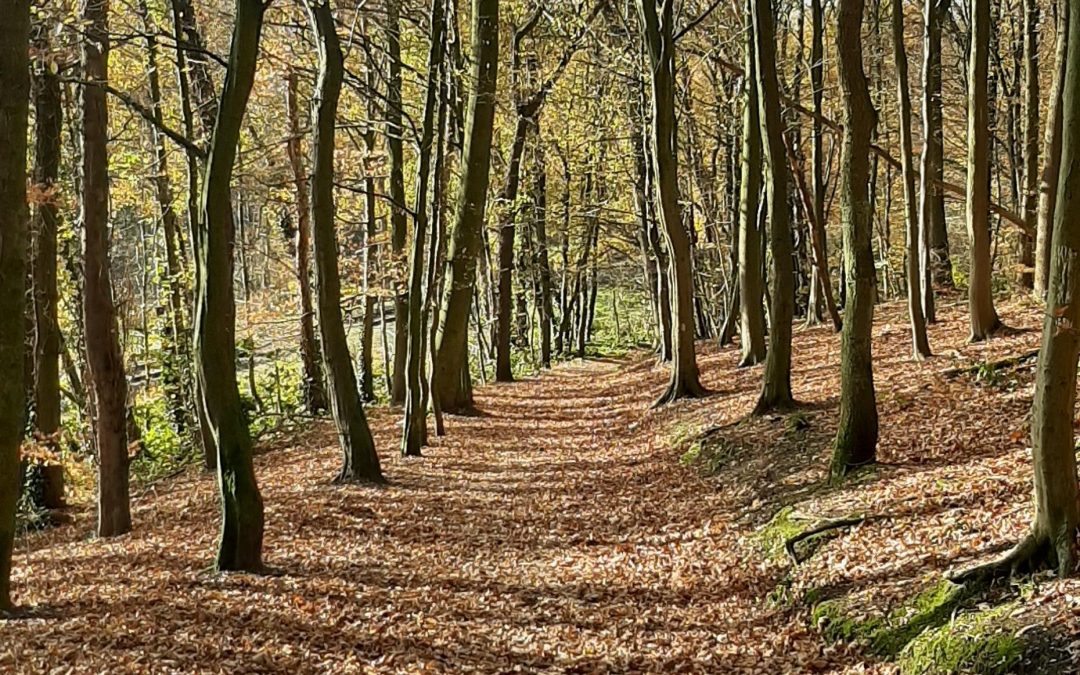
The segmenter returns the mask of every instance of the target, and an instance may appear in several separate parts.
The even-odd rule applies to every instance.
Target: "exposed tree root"
[[[942,376],[948,378],[954,378],[962,375],[974,373],[986,368],[996,371],[1005,368],[1010,368],[1015,367],[1038,356],[1039,349],[1034,349],[1019,354],[997,360],[984,364],[975,364],[967,366],[950,368],[940,371]]]
[[[962,570],[948,573],[945,577],[951,582],[962,585],[970,583],[982,584],[1010,577],[1016,574],[1051,567],[1053,562],[1053,555],[1048,541],[1032,533],[1028,535],[1011,549],[994,560]]]
[[[656,409],[681,399],[689,399],[702,398],[708,396],[708,391],[699,383],[689,383],[681,378],[673,378],[662,395],[653,403],[652,408]]]
[[[797,565],[803,562],[798,556],[795,547],[799,543],[830,531],[857,526],[865,522],[884,518],[886,516],[868,516],[858,515],[823,521],[815,526],[805,530],[796,535],[785,540],[784,547],[786,553],[793,563]]]

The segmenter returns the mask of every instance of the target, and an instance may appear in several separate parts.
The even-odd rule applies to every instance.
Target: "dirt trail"
[[[195,475],[160,486],[137,499],[135,533],[115,541],[88,541],[89,513],[72,526],[26,539],[16,561],[19,600],[33,609],[33,618],[0,624],[0,669],[31,672],[64,665],[80,670],[343,671],[505,671],[512,669],[589,672],[619,670],[665,672],[757,667],[768,673],[792,667],[791,641],[803,641],[800,658],[818,652],[814,640],[761,602],[774,579],[753,570],[755,552],[743,549],[734,537],[720,503],[658,434],[648,404],[664,377],[648,357],[627,361],[588,361],[562,366],[540,378],[478,388],[479,417],[449,419],[450,434],[418,460],[396,458],[397,415],[378,409],[372,414],[391,486],[384,489],[331,485],[337,458],[332,431],[326,424],[256,458],[267,511],[266,560],[280,576],[215,575],[207,573],[218,518],[211,479]]]

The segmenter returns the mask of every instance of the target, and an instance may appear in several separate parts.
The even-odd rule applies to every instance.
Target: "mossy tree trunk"
[[[638,0],[650,73],[652,100],[651,131],[652,152],[658,209],[669,256],[668,276],[671,282],[671,320],[672,352],[671,375],[666,391],[657,401],[657,406],[679,399],[704,395],[704,390],[700,383],[695,351],[694,293],[690,241],[679,213],[678,170],[676,149],[677,135],[675,111],[675,42],[673,32],[673,0]]]
[[[231,195],[231,184],[240,132],[255,73],[265,5],[261,0],[237,0],[231,44],[204,180],[197,254],[199,278],[195,320],[195,357],[206,414],[216,442],[218,482],[222,501],[222,525],[216,562],[217,570],[262,570],[263,504],[256,480],[252,457],[252,444],[237,385],[236,368],[234,274],[234,244],[236,237]]]
[[[906,274],[907,278],[909,319],[911,325],[913,353],[917,360],[931,356],[923,310],[923,296],[921,290],[920,242],[918,209],[911,126],[912,109],[908,81],[908,66],[904,36],[903,0],[891,0],[894,63],[896,71],[901,149],[901,168],[905,207]]]
[[[0,13],[4,18],[0,23],[0,137],[6,140],[0,144],[0,313],[6,317],[21,317],[24,313],[28,221],[27,198],[27,129],[30,89],[29,68],[30,0],[0,0]],[[15,539],[15,513],[20,484],[19,448],[23,437],[25,413],[24,362],[25,339],[23,322],[12,320],[0,321],[0,470],[0,615],[12,609],[11,588],[12,555]]]
[[[342,319],[335,222],[334,179],[335,125],[344,70],[342,53],[331,8],[328,1],[307,3],[310,20],[318,41],[319,69],[316,91],[312,98],[313,140],[314,145],[311,214],[315,252],[318,319],[327,381],[330,386],[330,401],[343,453],[343,464],[337,481],[361,480],[382,483],[383,477],[373,438],[362,406]]]
[[[498,20],[498,0],[473,0],[473,72],[471,80],[474,84],[470,97],[462,164],[461,191],[448,255],[450,275],[440,313],[440,331],[438,336],[435,385],[442,409],[448,412],[463,412],[472,409],[472,392],[469,384],[467,330],[475,283],[477,257],[484,220],[489,182],[490,158],[495,105],[499,33]]]
[[[109,34],[108,29],[109,0],[86,0],[82,7],[82,17],[86,26],[86,34],[82,42],[82,65],[87,83],[82,88],[82,137],[83,151],[81,181],[83,193],[81,218],[84,232],[84,267],[83,314],[86,351],[96,418],[94,422],[95,439],[98,456],[98,535],[106,538],[130,532],[129,465],[126,428],[127,416],[127,384],[110,272],[109,235],[108,114],[105,88],[94,83],[108,83]]]
[[[840,413],[830,473],[835,481],[851,469],[875,461],[878,436],[878,422],[872,370],[871,336],[875,286],[873,253],[871,243],[873,216],[869,192],[870,144],[876,117],[863,68],[861,32],[864,0],[840,0],[838,5],[837,44],[844,109],[844,129],[841,159],[841,214],[847,294],[842,334]]]
[[[793,248],[788,205],[788,173],[777,71],[774,23],[770,0],[753,0],[752,16],[755,39],[754,49],[760,126],[765,160],[772,291],[769,304],[769,344],[766,358],[763,388],[754,410],[755,414],[787,409],[794,405],[791,387],[791,346],[794,294]]]
[[[752,27],[753,0],[747,0],[747,16],[744,100],[741,161],[739,230],[738,241],[738,277],[740,302],[740,367],[751,366],[763,362],[766,355],[765,337],[764,282],[762,276],[762,250],[763,240],[760,197],[762,178],[761,130],[756,79],[755,35]]]
[[[968,235],[970,240],[969,314],[972,342],[988,339],[1001,325],[993,303],[990,215],[990,140],[988,86],[988,66],[991,35],[990,0],[972,0],[971,29],[968,70],[968,154],[966,202]]]

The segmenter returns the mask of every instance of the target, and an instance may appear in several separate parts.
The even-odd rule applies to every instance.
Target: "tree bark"
[[[1071,23],[1069,15],[1070,9],[1068,0],[1059,0],[1056,32],[1054,77],[1048,99],[1049,115],[1044,134],[1044,161],[1039,188],[1035,261],[1034,291],[1041,297],[1045,296],[1049,285],[1052,232],[1054,220],[1062,149],[1063,123],[1063,93],[1069,32]]]
[[[991,28],[990,0],[972,0],[971,37],[968,71],[968,161],[966,201],[968,234],[970,240],[969,309],[972,342],[988,339],[1001,325],[993,304],[990,217],[990,207],[988,65]]]
[[[927,335],[921,288],[920,242],[917,193],[913,154],[911,124],[912,113],[908,80],[908,66],[904,36],[903,0],[891,0],[894,63],[896,71],[901,150],[902,178],[904,191],[907,293],[909,318],[911,324],[913,353],[917,360],[931,356]],[[855,147],[858,151],[862,152],[862,147]]]
[[[386,4],[387,19],[386,34],[389,65],[386,113],[387,146],[390,162],[390,203],[391,255],[388,261],[391,271],[391,284],[394,291],[394,336],[393,367],[391,375],[391,404],[400,405],[405,403],[406,363],[408,344],[408,327],[406,319],[408,312],[408,302],[405,284],[405,249],[407,237],[406,194],[404,186],[402,68],[400,41],[401,33],[400,16],[401,0],[388,0]]]
[[[1022,120],[1023,166],[1022,205],[1023,217],[1029,228],[1038,232],[1038,204],[1039,190],[1038,186],[1040,102],[1039,69],[1039,7],[1036,0],[1024,0],[1023,74],[1023,116]],[[1035,245],[1037,237],[1021,232],[1020,237],[1021,269],[1019,280],[1020,286],[1027,289],[1034,289],[1035,266]]]
[[[756,39],[752,24],[753,0],[748,0],[746,5],[747,13],[747,43],[744,85],[743,136],[742,140],[738,250],[739,254],[738,279],[741,303],[740,314],[740,367],[751,366],[763,362],[766,356],[764,300],[764,281],[762,277],[762,247],[763,241],[762,222],[759,217],[762,176],[762,156],[755,47]]]
[[[760,123],[766,169],[767,205],[770,224],[769,241],[771,256],[772,293],[769,306],[770,341],[766,358],[763,388],[754,410],[755,415],[794,406],[791,388],[791,341],[794,306],[794,279],[792,255],[792,234],[789,221],[786,153],[784,145],[775,49],[775,37],[772,7],[769,0],[753,0],[753,19]]]
[[[437,392],[444,412],[465,412],[472,408],[472,392],[468,382],[467,337],[468,321],[475,283],[475,272],[488,192],[491,144],[494,117],[498,51],[498,0],[473,0],[473,89],[470,96],[460,193],[455,225],[448,255],[450,272],[450,280],[442,303],[435,369]]]
[[[303,371],[302,393],[307,409],[314,414],[327,409],[327,402],[320,367],[318,346],[315,339],[313,306],[310,274],[311,264],[311,213],[307,172],[304,167],[297,95],[297,78],[295,70],[290,70],[287,79],[286,95],[290,135],[287,144],[287,152],[292,170],[297,209],[296,252],[296,269],[300,298],[300,333],[301,359]]]
[[[330,400],[343,454],[343,465],[337,477],[338,482],[360,480],[379,483],[384,480],[374,442],[361,402],[342,319],[335,224],[334,177],[335,124],[344,70],[342,54],[330,3],[325,1],[307,3],[310,20],[318,40],[319,70],[317,89],[312,99],[313,137],[314,148],[311,213],[313,229],[318,297],[318,317],[327,380],[330,385]]]
[[[0,23],[0,136],[7,140],[0,144],[0,271],[0,313],[7,318],[23,316],[25,299],[27,237],[28,225],[27,196],[27,130],[30,88],[29,68],[30,0],[0,0],[0,12],[4,18]],[[19,448],[23,437],[25,409],[24,356],[25,345],[24,323],[17,320],[0,321],[0,404],[0,616],[13,608],[10,585],[16,529],[16,505],[20,488]]]
[[[199,281],[195,323],[195,356],[205,410],[216,441],[218,481],[221,492],[223,518],[216,564],[218,570],[260,571],[262,567],[263,503],[257,484],[252,459],[252,444],[236,381],[235,304],[233,279],[235,266],[234,247],[236,236],[231,194],[231,182],[241,127],[254,79],[265,6],[261,0],[236,0],[236,11],[227,70],[220,97],[203,186],[198,257]]]
[[[57,259],[57,236],[60,223],[60,214],[57,196],[61,156],[63,111],[60,80],[51,63],[50,23],[40,19],[34,30],[34,46],[38,55],[34,62],[32,84],[35,114],[35,162],[32,179],[37,198],[35,224],[31,238],[35,326],[33,346],[35,428],[44,438],[53,439],[60,428],[61,414],[60,373],[59,369],[60,337],[58,318]],[[62,463],[43,467],[43,507],[53,509],[64,505],[64,469]],[[55,452],[60,444],[49,442]]]
[[[878,421],[873,380],[871,336],[875,285],[873,253],[871,243],[873,215],[868,192],[870,141],[876,118],[863,68],[861,30],[865,0],[840,0],[838,5],[837,44],[844,109],[844,131],[841,162],[841,213],[848,294],[843,325],[842,340],[840,412],[830,472],[833,481],[840,479],[851,469],[875,461],[878,436]]]
[[[940,184],[943,174],[942,102],[941,93],[941,20],[947,13],[950,0],[924,0],[924,47],[922,119],[924,143],[920,176],[920,233],[921,241],[920,264],[922,276],[923,312],[928,323],[936,321],[933,286],[953,287],[951,262],[945,218],[944,197]]]
[[[677,154],[675,145],[677,141],[674,92],[675,82],[675,43],[673,35],[673,0],[638,0],[650,73],[652,100],[651,130],[652,158],[656,180],[658,210],[669,255],[668,275],[671,282],[672,359],[670,383],[655,404],[662,405],[682,398],[702,396],[705,392],[700,383],[695,351],[692,265],[689,238],[680,218],[679,207]]]
[[[82,42],[82,62],[87,85],[82,86],[83,130],[82,187],[83,193],[81,218],[84,230],[84,254],[85,284],[83,294],[83,313],[86,349],[96,416],[94,425],[98,459],[98,536],[109,537],[123,534],[131,530],[126,422],[127,416],[127,386],[123,356],[120,345],[110,270],[109,237],[108,114],[105,89],[96,83],[108,83],[109,36],[108,31],[108,0],[86,0],[81,8],[87,34]]]

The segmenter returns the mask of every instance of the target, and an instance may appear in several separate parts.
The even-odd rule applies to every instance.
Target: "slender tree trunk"
[[[1040,114],[1039,59],[1039,7],[1036,0],[1024,0],[1023,75],[1023,115],[1022,122],[1023,168],[1022,204],[1024,221],[1029,229],[1037,232],[1038,227],[1039,133]],[[1034,289],[1035,265],[1035,237],[1021,232],[1021,272],[1018,279],[1022,288]]]
[[[878,420],[873,379],[871,338],[874,298],[874,261],[871,243],[873,218],[868,191],[870,142],[876,118],[862,64],[861,27],[865,0],[838,0],[837,45],[844,106],[844,130],[841,163],[841,213],[848,292],[842,336],[840,416],[830,472],[833,480],[839,480],[851,469],[875,461],[878,436]]]
[[[689,237],[681,221],[679,209],[677,151],[675,146],[677,139],[674,92],[675,82],[675,43],[673,33],[673,0],[646,0],[638,0],[643,28],[651,82],[652,104],[651,126],[652,158],[656,180],[658,210],[670,256],[668,271],[672,291],[671,312],[672,358],[670,383],[655,404],[662,405],[681,398],[702,396],[705,392],[700,383],[694,344],[693,276]]]
[[[891,0],[894,63],[896,71],[901,150],[901,165],[904,199],[907,288],[909,317],[912,333],[913,354],[917,360],[931,356],[927,335],[921,287],[920,246],[918,207],[911,126],[912,113],[908,80],[908,67],[904,35],[903,0]]]
[[[811,178],[813,193],[813,211],[814,217],[812,226],[816,231],[822,250],[827,251],[825,224],[825,200],[826,184],[824,172],[823,127],[821,119],[823,115],[824,75],[824,11],[821,0],[811,0],[811,46],[810,69],[814,117],[811,122]],[[816,259],[812,270],[811,287],[811,298],[808,310],[808,323],[819,323],[822,317],[820,304],[822,292],[827,290],[831,295],[831,283],[828,279],[828,260],[826,255],[824,269]]]
[[[499,216],[498,283],[497,309],[496,360],[495,380],[502,382],[513,381],[510,353],[511,348],[512,294],[513,255],[516,226],[516,203],[519,189],[521,159],[529,127],[529,119],[519,113],[507,168],[506,181],[499,197],[501,204]]]
[[[752,24],[753,0],[748,0],[746,5],[747,13],[747,40],[741,162],[740,199],[738,250],[739,254],[738,279],[741,299],[740,320],[740,367],[750,366],[763,362],[766,355],[764,302],[764,281],[762,273],[762,256],[763,234],[759,217],[762,176],[762,159],[760,113],[758,99],[755,47],[756,39]]]
[[[438,109],[439,78],[442,69],[445,23],[444,0],[431,0],[430,17],[431,33],[426,86],[418,161],[414,214],[413,242],[410,257],[408,299],[408,349],[406,369],[406,398],[401,451],[404,456],[420,456],[422,447],[426,441],[426,413],[420,381],[425,375],[422,368],[426,334],[424,311],[425,266],[424,256],[429,220],[428,203],[429,183]]]
[[[941,20],[947,13],[950,0],[926,0],[924,4],[924,46],[922,115],[924,144],[922,159],[920,195],[920,227],[923,246],[921,265],[923,280],[923,313],[928,322],[935,322],[935,314],[933,284],[943,287],[953,288],[952,269],[945,218],[944,197],[940,184],[943,174],[942,102],[941,91]]]
[[[1056,32],[1054,76],[1048,100],[1049,114],[1044,134],[1044,160],[1039,189],[1035,259],[1034,291],[1041,297],[1045,296],[1049,285],[1052,232],[1055,214],[1062,148],[1063,124],[1063,94],[1065,73],[1067,64],[1066,58],[1071,21],[1069,16],[1070,8],[1068,0],[1059,0]]]
[[[128,478],[129,463],[126,432],[127,386],[123,356],[120,345],[110,270],[109,236],[108,113],[105,88],[95,83],[108,83],[109,36],[108,31],[108,0],[86,0],[82,8],[87,34],[83,42],[82,59],[85,78],[90,82],[82,87],[83,124],[82,209],[85,279],[83,311],[87,357],[91,378],[96,419],[94,425],[99,467],[98,490],[98,535],[104,538],[123,534],[131,530]]]
[[[767,181],[768,215],[770,223],[769,241],[772,262],[771,266],[772,292],[769,308],[770,341],[766,359],[763,389],[754,410],[755,415],[788,408],[794,405],[791,387],[791,339],[794,308],[794,280],[792,253],[792,234],[789,221],[786,153],[784,145],[776,62],[772,9],[769,0],[753,0],[753,23],[755,35],[756,81],[758,92],[759,114]]]
[[[7,318],[23,316],[25,302],[26,262],[28,222],[27,197],[27,128],[30,91],[29,64],[30,0],[0,0],[0,12],[4,18],[0,23],[0,133],[6,140],[0,144],[0,270],[0,312]],[[19,448],[23,437],[25,414],[24,354],[25,346],[24,323],[17,320],[0,321],[0,404],[0,617],[13,608],[10,583],[16,530],[16,505],[20,488]]]
[[[59,371],[60,333],[58,320],[57,257],[57,236],[60,223],[60,214],[57,196],[61,156],[63,112],[60,81],[50,62],[50,45],[51,23],[40,19],[34,30],[34,46],[38,53],[33,70],[33,94],[35,114],[35,162],[32,179],[38,197],[32,239],[33,298],[35,321],[33,355],[35,428],[44,438],[53,439],[49,444],[55,452],[59,450],[57,435],[61,421],[60,375]],[[62,464],[43,466],[43,506],[50,509],[64,506],[64,468]]]
[[[262,570],[263,502],[257,485],[252,458],[252,444],[236,381],[235,305],[233,278],[235,265],[233,252],[236,235],[231,193],[231,182],[241,127],[254,79],[265,6],[261,0],[238,0],[228,62],[213,133],[203,189],[198,256],[199,281],[195,323],[195,356],[206,413],[216,441],[218,481],[222,502],[222,525],[216,563],[217,570]]]
[[[468,321],[475,283],[475,272],[489,184],[490,154],[494,116],[498,50],[498,0],[473,0],[473,88],[469,103],[469,121],[462,164],[461,193],[449,253],[450,278],[442,305],[435,367],[437,392],[444,411],[460,412],[472,409],[472,395],[467,376],[467,337]]]
[[[536,140],[533,152],[534,158],[533,182],[534,216],[533,224],[536,244],[536,260],[539,276],[539,297],[536,304],[539,311],[541,358],[541,367],[551,368],[551,350],[553,311],[551,269],[548,251],[546,165],[543,145],[537,120]]]
[[[296,269],[300,298],[300,341],[303,376],[302,389],[303,399],[308,410],[314,414],[327,409],[327,401],[320,370],[318,346],[315,339],[313,306],[310,274],[311,264],[311,232],[309,190],[307,173],[304,167],[297,95],[297,76],[295,70],[290,70],[287,79],[286,93],[289,130],[287,149],[295,190],[297,211],[296,250]]]
[[[386,4],[387,19],[387,50],[389,62],[388,90],[386,108],[387,147],[390,160],[390,197],[391,253],[392,285],[395,290],[394,301],[394,339],[393,370],[391,376],[391,402],[395,405],[404,405],[406,377],[405,373],[408,344],[408,327],[406,317],[408,313],[408,301],[405,286],[405,249],[407,237],[406,198],[404,182],[403,134],[402,63],[400,49],[400,0],[389,0]]]
[[[344,67],[342,54],[330,3],[325,1],[307,3],[310,20],[318,40],[319,70],[317,89],[312,99],[313,141],[314,145],[311,215],[314,242],[318,300],[318,319],[324,355],[324,366],[330,389],[331,408],[337,427],[343,455],[343,465],[337,477],[338,482],[356,480],[383,482],[383,477],[373,438],[361,403],[342,319],[335,227],[334,174],[335,125]]]
[[[968,105],[968,163],[966,199],[968,232],[970,241],[969,307],[972,342],[989,338],[1001,325],[993,304],[990,216],[990,155],[988,84],[988,64],[991,33],[990,0],[972,0],[971,37],[968,77],[969,96]]]

